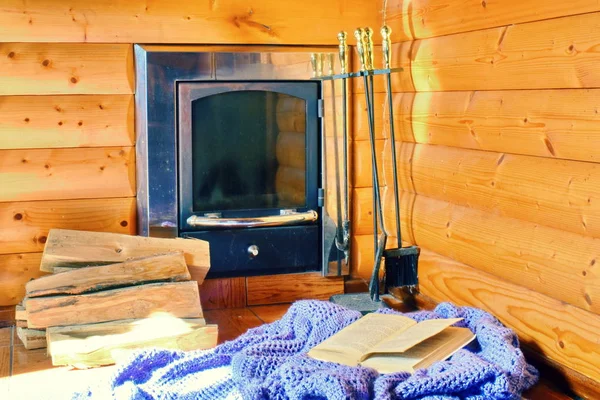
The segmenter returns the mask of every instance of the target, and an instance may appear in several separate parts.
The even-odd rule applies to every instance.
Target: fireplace
[[[337,208],[340,182],[337,183],[336,200],[327,201],[327,184],[341,175],[332,171],[340,165],[339,160],[328,160],[327,146],[339,145],[340,137],[326,134],[324,103],[327,93],[320,80],[311,79],[310,51],[257,51],[251,48],[231,52],[205,47],[135,46],[137,79],[136,106],[138,199],[139,234],[166,237],[182,237],[206,240],[211,244],[211,277],[221,277],[313,271],[322,271],[324,275],[347,274],[349,249],[340,246],[340,212]]]

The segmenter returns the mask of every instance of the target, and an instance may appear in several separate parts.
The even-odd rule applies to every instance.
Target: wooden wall
[[[0,188],[0,306],[14,305],[21,299],[25,282],[40,275],[39,261],[49,228],[62,228],[135,233],[135,189],[134,66],[132,43],[265,44],[323,45],[337,43],[336,34],[341,29],[351,30],[356,24],[377,24],[377,5],[361,0],[305,1],[299,2],[226,0],[199,2],[159,0],[155,1],[75,0],[26,2],[5,0],[0,9]]]
[[[386,179],[385,202],[387,227],[394,233],[394,222],[389,213],[392,209],[390,146],[395,145],[398,151],[404,240],[422,247],[419,276],[422,292],[438,301],[448,301],[485,308],[518,332],[524,345],[597,387],[600,381],[600,272],[600,88],[600,3],[594,1],[549,2],[537,0],[482,1],[434,0],[388,0],[381,17],[394,29],[393,65],[406,69],[393,80],[393,105],[398,138],[392,145],[387,130],[379,131],[378,150],[385,160],[382,167]],[[355,276],[368,279],[373,263],[369,156],[365,113],[355,114],[354,214]],[[379,125],[388,119],[384,87],[381,79],[376,85],[375,107]],[[358,100],[363,89],[359,81],[354,88]]]

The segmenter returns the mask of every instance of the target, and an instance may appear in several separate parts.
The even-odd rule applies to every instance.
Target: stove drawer
[[[210,242],[211,267],[207,277],[230,277],[312,271],[320,270],[320,258],[321,250],[319,226],[315,225],[225,230],[198,231],[181,233],[180,236],[204,240]]]

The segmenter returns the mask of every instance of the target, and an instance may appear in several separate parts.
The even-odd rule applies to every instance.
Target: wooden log
[[[0,43],[0,76],[0,95],[80,94],[133,94],[134,70],[131,44],[79,44],[51,43]],[[1,26],[8,26],[1,22]],[[39,42],[48,42],[47,39]],[[0,15],[6,15],[4,11]]]
[[[600,238],[600,202],[594,200],[600,197],[600,164],[543,158],[429,145],[396,143],[399,163],[398,170],[403,190],[489,212],[501,216],[515,218],[591,237]],[[386,155],[386,179],[390,179],[393,169],[388,151]]]
[[[17,254],[0,255],[0,306],[13,306],[19,303],[23,299],[25,292],[25,285],[27,281],[46,275],[39,269],[42,253],[21,253]]]
[[[596,150],[600,145],[600,114],[596,113],[600,99],[600,89],[562,89],[558,90],[479,91],[410,93],[395,93],[393,97],[395,126],[397,140],[427,144],[431,144],[507,153],[595,162],[600,160]],[[388,122],[387,107],[384,107],[384,122]]]
[[[289,167],[279,166],[276,173],[275,182],[275,187],[279,200],[280,205],[284,206],[288,205],[305,204],[306,194],[305,171],[300,169]]]
[[[16,328],[17,335],[20,340],[25,348],[25,349],[29,350],[45,348],[47,347],[46,330],[29,329],[21,327]]]
[[[352,112],[353,132],[353,140],[369,140],[369,126],[368,111],[364,94],[364,90],[353,94]],[[387,129],[381,129],[385,127],[383,117],[384,116],[385,94],[383,93],[375,93],[373,103],[374,113],[375,139],[382,139],[386,138]],[[360,86],[357,91],[362,90],[362,86]]]
[[[246,278],[247,296],[247,306],[283,303],[288,303],[302,299],[311,299],[328,300],[332,295],[343,293],[343,277],[324,277],[319,273],[303,273],[299,274],[295,274],[279,275],[276,280],[271,276],[258,276]]]
[[[210,266],[209,244],[201,240],[177,238],[170,239],[123,235],[110,233],[52,229],[49,234],[40,267],[42,271],[52,272],[55,267],[69,267],[73,268],[122,262],[132,258],[144,257],[176,251],[180,251],[184,253],[185,260],[193,280],[202,283]]]
[[[86,324],[132,318],[136,319],[149,317],[154,313],[162,312],[169,313],[173,316],[183,318],[198,318],[202,316],[197,283],[192,281],[187,282],[157,283],[109,290],[100,292],[80,295],[42,297],[26,299],[25,304],[28,314],[28,324],[30,328],[45,328],[53,326],[60,326]]]
[[[598,3],[588,0],[576,0],[565,3],[551,3],[541,0],[526,0],[522,1],[512,0],[497,2],[490,1],[480,2],[457,2],[445,0],[412,0],[407,8],[407,3],[402,0],[387,1],[386,18],[385,22],[393,28],[393,41],[398,42],[407,41],[417,38],[426,38],[484,29],[494,27],[561,17],[571,15],[587,13],[600,10]]]
[[[91,5],[86,0],[76,0],[62,4],[40,2],[24,4],[14,0],[6,0],[0,13],[0,26],[4,27],[2,40],[18,42],[76,42],[169,43],[250,44],[289,44],[306,45],[337,44],[336,35],[339,30],[351,31],[357,26],[378,26],[378,4],[354,0],[346,1],[336,0],[324,3],[317,0],[289,3],[272,0],[264,0],[249,7],[247,2],[236,0],[224,0],[217,3],[192,3],[180,1],[175,4],[167,0],[154,1],[149,6],[145,1],[137,0],[117,4],[109,0],[100,0]],[[320,28],[307,30],[307,26]]]
[[[524,344],[533,346],[548,357],[597,381],[600,381],[600,367],[597,361],[600,356],[600,345],[597,339],[597,333],[600,328],[600,316],[508,282],[427,250],[422,250],[419,262],[419,281],[422,292],[437,301],[451,301],[456,304],[478,307],[488,311],[509,327],[515,330]],[[520,282],[525,282],[527,278],[522,275]]]
[[[15,320],[20,321],[18,320],[22,320],[26,321],[27,319],[27,315],[26,310],[24,306],[20,304],[17,304],[15,307]]]
[[[358,140],[353,143],[353,164],[352,185],[354,188],[373,187],[372,176],[372,167],[371,148],[370,141],[366,140]],[[386,186],[388,180],[391,185],[393,181],[385,176],[383,172],[386,159],[390,157],[386,152],[390,151],[390,145],[385,145],[390,141],[382,139],[376,141],[375,145],[377,154],[378,169],[380,186]]]
[[[286,132],[305,133],[306,129],[306,116],[305,112],[285,111],[281,112],[276,112],[276,120],[277,126],[280,132]]]
[[[185,351],[207,349],[216,346],[218,337],[218,325],[206,325],[204,318],[188,319],[181,319],[168,315],[158,315],[146,319],[128,320],[62,327],[52,327],[47,329],[48,349],[49,353],[52,358],[52,364],[56,366],[65,365],[73,366],[77,368],[89,368],[113,364],[129,355],[132,351],[148,347],[180,350]]]
[[[43,251],[47,238],[49,229],[55,228],[62,229],[87,229],[93,231],[101,231],[126,234],[136,234],[136,200],[133,196],[126,198],[89,199],[18,202],[10,202],[0,203],[0,248],[0,253],[10,253]]]
[[[113,147],[109,148],[0,150],[0,158],[3,164],[0,174],[0,202],[13,201],[48,200],[83,198],[99,198],[130,197],[135,195],[135,150],[131,147]]]
[[[280,132],[277,137],[276,146],[276,157],[279,164],[285,166],[303,170],[306,168],[306,136],[303,131],[302,133],[292,132]]]
[[[276,105],[276,114],[295,113],[305,115],[306,111],[306,103],[303,99],[296,97],[284,94],[279,94]]]
[[[375,263],[375,250],[373,238],[373,235],[355,235],[352,237],[351,248],[351,277],[362,280],[368,284],[370,281]],[[397,241],[395,237],[388,237],[386,244],[386,249],[397,248]],[[382,264],[382,271],[383,273],[383,262]]]
[[[448,257],[516,284],[595,313],[600,312],[600,290],[599,277],[595,270],[596,260],[600,258],[600,239],[592,238],[486,212],[456,205],[418,195],[403,192],[401,200],[404,212],[402,216],[404,239]],[[392,208],[392,196],[386,196],[386,211]],[[386,215],[388,229],[393,232],[393,223]]]
[[[600,77],[593,73],[593,67],[600,59],[598,52],[588,50],[595,48],[600,38],[600,32],[596,29],[599,13],[585,14],[483,30],[395,44],[393,48],[393,66],[403,67],[408,72],[395,75],[393,80],[394,92],[411,91],[487,90],[524,89],[587,88],[600,86]],[[383,85],[379,85],[375,90],[383,92]]]
[[[35,148],[97,147],[118,146],[134,146],[134,104],[132,95],[75,95],[71,96],[0,96],[0,113],[4,116],[0,126],[0,149]]]
[[[124,262],[102,266],[82,268],[66,272],[51,275],[28,282],[26,286],[26,296],[30,298],[53,295],[66,294],[81,294],[95,292],[112,288],[133,285],[138,285],[151,282],[166,281],[172,282],[187,281],[191,278],[182,252],[177,252],[128,260]]]

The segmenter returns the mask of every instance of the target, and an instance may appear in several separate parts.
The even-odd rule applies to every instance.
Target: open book
[[[308,353],[310,357],[320,360],[334,362],[350,366],[360,365],[372,368],[381,373],[389,373],[405,371],[411,373],[420,368],[426,368],[435,362],[446,359],[455,352],[473,340],[475,336],[469,329],[450,327],[462,318],[448,319],[436,319],[428,320],[418,323],[413,319],[399,315],[381,314],[368,314],[311,349]]]

